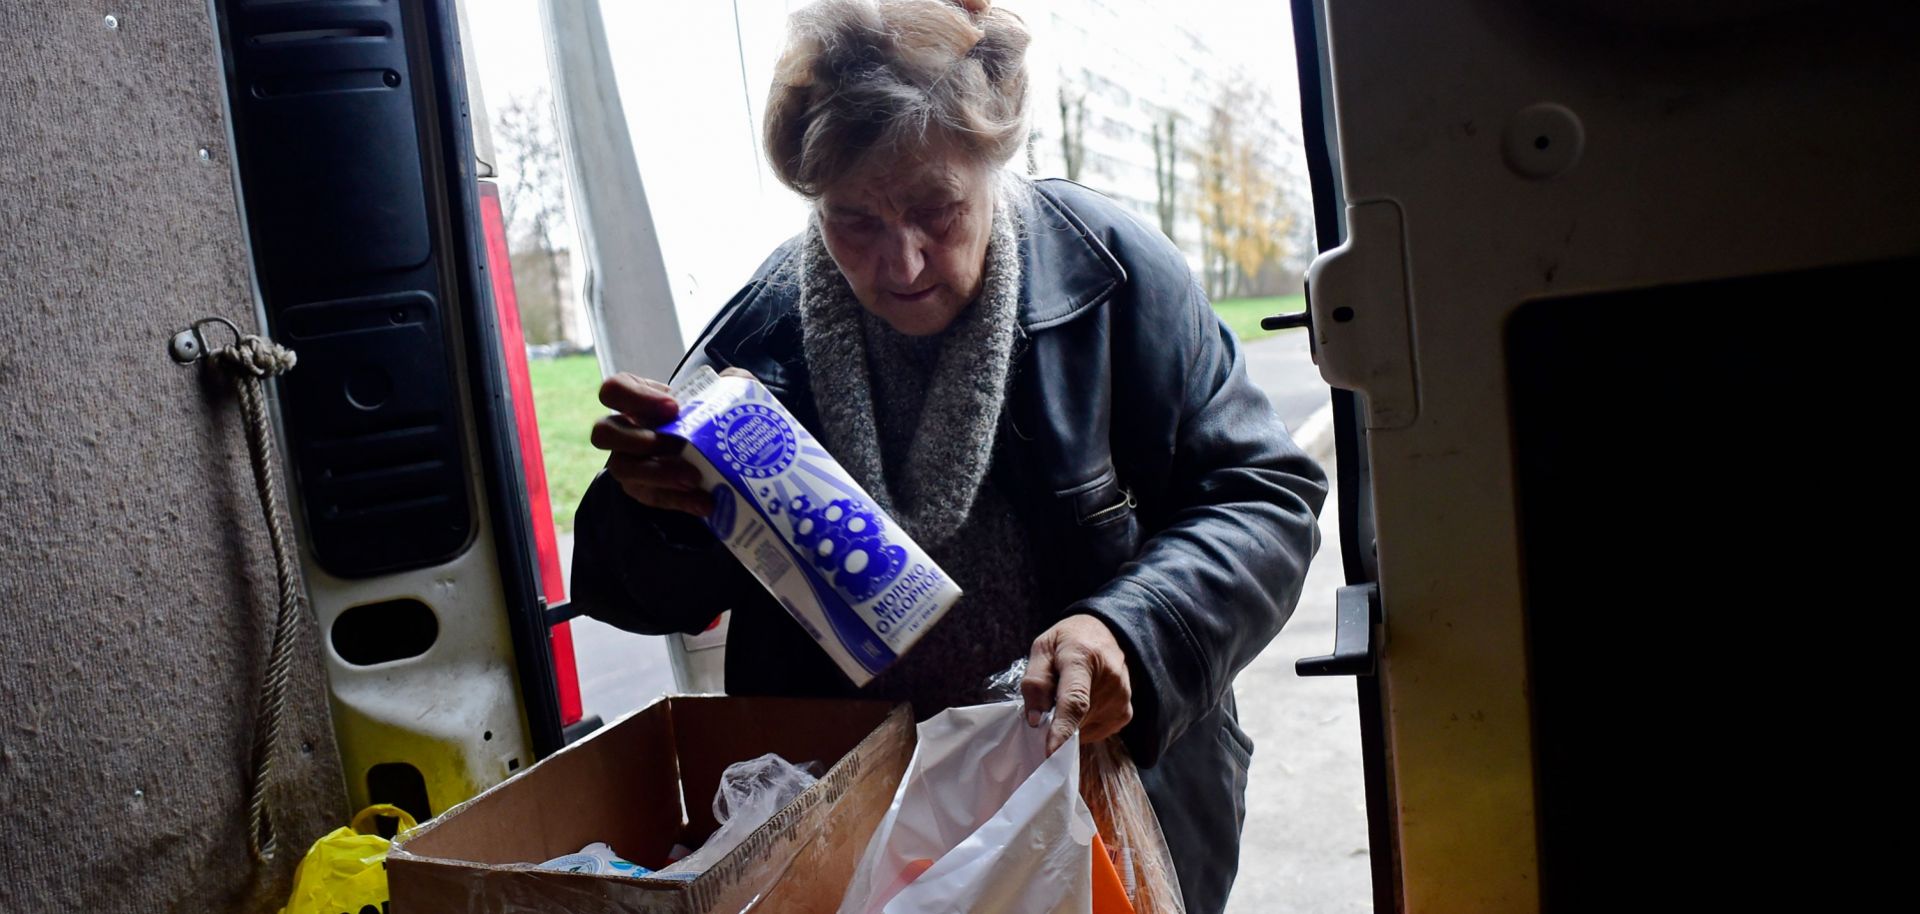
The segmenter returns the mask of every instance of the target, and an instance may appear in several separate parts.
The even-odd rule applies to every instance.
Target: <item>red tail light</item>
[[[517,305],[499,188],[489,181],[479,181],[480,201],[487,255],[520,448],[538,570],[542,581],[542,593],[550,607],[567,601],[556,535],[525,350],[524,336]],[[578,722],[583,714],[577,668],[569,624],[564,622],[550,628],[550,638],[563,727]]]

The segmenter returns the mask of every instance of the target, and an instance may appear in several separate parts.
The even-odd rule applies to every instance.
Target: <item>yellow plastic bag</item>
[[[339,828],[317,840],[295,871],[291,896],[280,914],[382,914],[389,899],[384,860],[390,845],[389,840],[371,833],[374,817],[384,816],[398,819],[402,832],[417,825],[412,816],[395,806],[377,803],[357,813],[349,827]]]

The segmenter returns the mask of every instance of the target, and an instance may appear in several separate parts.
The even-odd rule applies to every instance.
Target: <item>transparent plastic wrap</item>
[[[1093,744],[1081,745],[1079,790],[1093,817],[1100,836],[1136,914],[1185,914],[1176,870],[1155,813],[1133,760],[1118,736]],[[1020,684],[1027,670],[1024,658],[988,680],[985,689],[990,700],[1021,699]]]
[[[1081,791],[1136,914],[1185,914],[1178,878],[1156,816],[1135,765],[1124,745],[1115,737],[1081,748]]]
[[[772,752],[759,757],[729,765],[722,774],[713,802],[713,813],[720,826],[700,848],[668,866],[652,873],[654,878],[693,878],[724,857],[781,809],[814,784],[818,780],[808,769],[816,764],[793,765]]]

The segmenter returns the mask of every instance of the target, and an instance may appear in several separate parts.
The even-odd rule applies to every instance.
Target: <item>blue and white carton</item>
[[[673,394],[681,415],[658,431],[688,441],[684,457],[701,471],[703,487],[711,490],[715,504],[707,524],[857,686],[866,684],[908,651],[960,598],[962,590],[888,515],[762,384],[752,378],[720,375],[703,365],[675,386]]]

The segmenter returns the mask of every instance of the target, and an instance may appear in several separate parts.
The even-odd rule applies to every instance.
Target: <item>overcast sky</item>
[[[1179,12],[1225,61],[1245,67],[1250,75],[1267,84],[1283,107],[1298,112],[1288,4],[1282,0],[1181,0],[1157,4]],[[546,59],[537,0],[463,0],[483,69],[487,95],[502,98],[546,83]],[[691,5],[735,7],[733,0],[604,0],[603,6],[610,24],[630,11],[657,18],[663,30],[671,28],[675,17]],[[648,42],[650,52],[667,56],[673,64],[719,55],[736,56],[735,47],[705,46],[699,42]],[[1001,4],[1016,12],[1044,9],[1045,0],[1028,0]],[[770,5],[762,1],[736,5],[745,14]],[[800,4],[770,4],[782,8]]]

